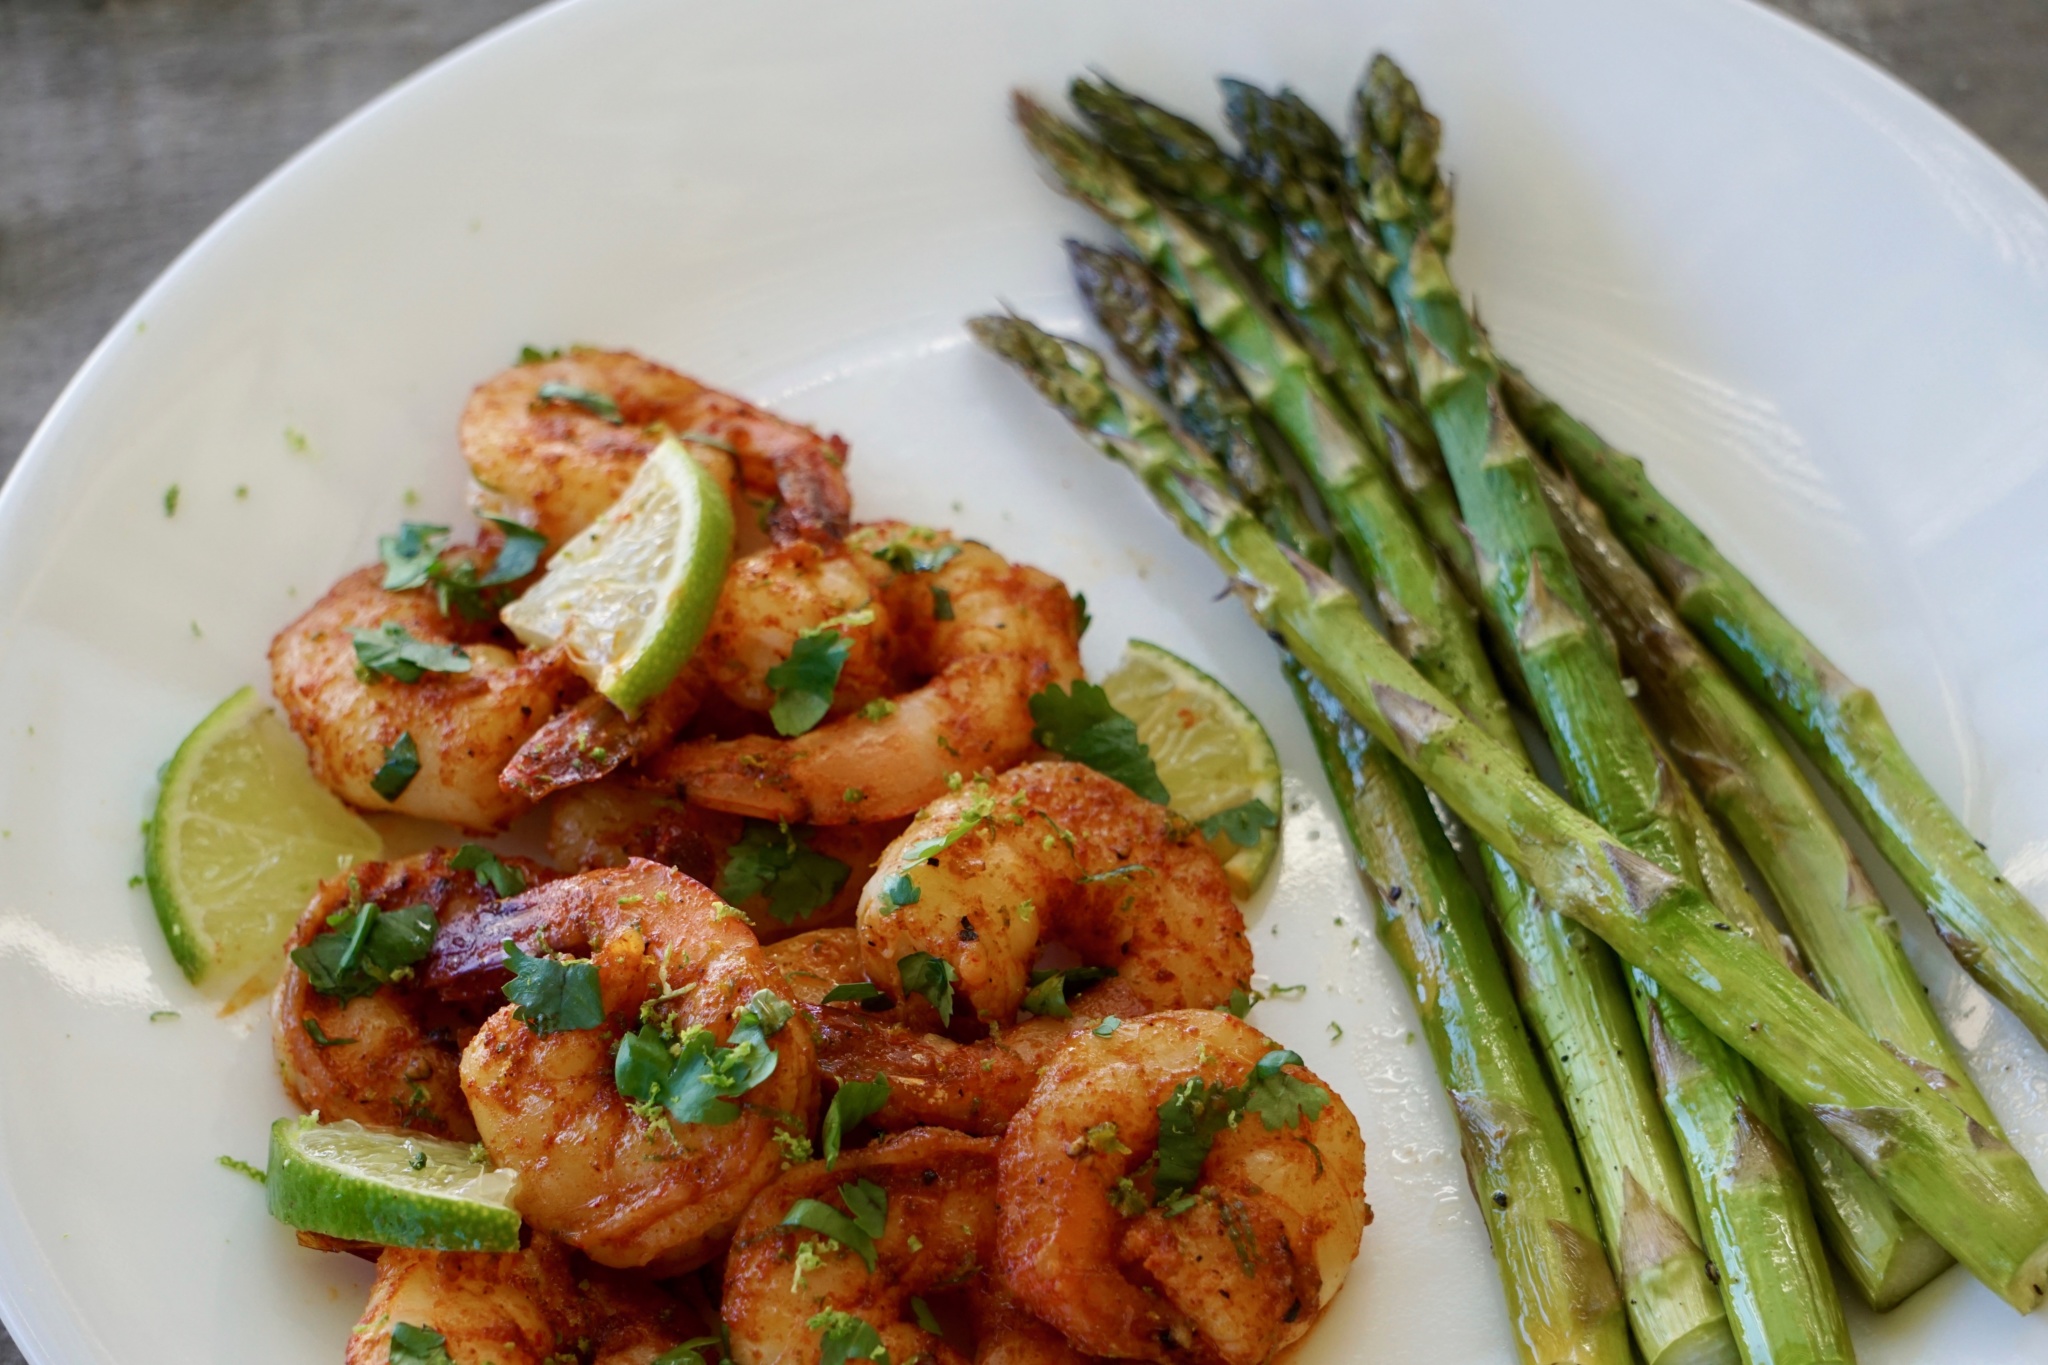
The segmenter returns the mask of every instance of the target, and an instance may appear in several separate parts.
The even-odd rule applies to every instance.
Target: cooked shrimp
[[[675,867],[710,886],[745,913],[759,941],[765,944],[813,929],[851,924],[861,890],[882,853],[901,830],[902,821],[819,827],[782,827],[696,806],[654,792],[609,781],[565,792],[551,805],[550,850],[557,864],[580,869],[621,865],[630,857],[643,857]]]
[[[464,1049],[460,1078],[482,1141],[495,1162],[519,1172],[512,1202],[531,1225],[562,1238],[602,1264],[676,1275],[711,1260],[754,1194],[782,1169],[778,1132],[808,1133],[817,1105],[816,1071],[808,1022],[799,1013],[770,1035],[775,1069],[734,1101],[738,1114],[728,1123],[684,1123],[629,1099],[615,1083],[614,1058],[623,1035],[651,1022],[678,1039],[701,1027],[722,1047],[757,993],[783,985],[741,920],[705,887],[667,868],[635,858],[622,868],[588,872],[547,884],[450,928],[437,942],[427,978],[448,993],[489,992],[504,978],[502,941],[512,939],[530,952],[592,952],[597,962],[605,1020],[601,1027],[539,1034],[507,1007],[491,1017]]]
[[[998,1135],[1032,1094],[1037,1075],[1036,1067],[1022,1055],[998,1042],[962,1043],[855,1009],[806,1004],[816,1035],[820,1070],[836,1083],[885,1077],[890,1089],[882,1107],[866,1121],[884,1132],[931,1125],[978,1135]]]
[[[348,1000],[316,991],[302,969],[288,958],[274,998],[273,1048],[288,1095],[305,1110],[319,1110],[325,1119],[404,1127],[471,1142],[477,1133],[459,1086],[460,1041],[482,1021],[484,1011],[451,1005],[414,975]],[[286,946],[287,952],[304,947],[329,928],[330,916],[353,907],[375,905],[388,912],[425,903],[445,925],[497,902],[496,892],[474,872],[451,868],[448,850],[438,849],[399,861],[363,863],[321,885]],[[524,859],[505,858],[535,886],[552,874]]]
[[[603,695],[592,693],[558,713],[530,735],[499,775],[500,786],[514,795],[535,802],[552,793],[597,781],[625,764],[667,747],[696,713],[709,686],[702,666],[686,666],[676,680],[648,703],[638,716],[628,717]]]
[[[698,656],[707,660],[707,672],[726,697],[743,710],[766,715],[777,698],[767,674],[788,659],[799,637],[830,626],[842,637],[847,651],[827,714],[841,716],[896,691],[896,628],[889,585],[892,568],[864,551],[799,542],[765,548],[733,561]]]
[[[745,495],[775,501],[766,526],[778,543],[802,538],[829,544],[846,531],[851,503],[843,472],[845,445],[629,352],[575,348],[556,358],[517,365],[478,385],[460,421],[460,444],[480,492],[480,510],[529,522],[557,548],[616,501],[646,456],[666,433],[692,440],[691,453],[701,460],[728,451]]]
[[[1030,1313],[992,1276],[984,1274],[967,1294],[975,1340],[975,1365],[1092,1365],[1098,1358],[1084,1354],[1055,1329]]]
[[[525,797],[501,789],[498,774],[532,734],[585,686],[561,655],[521,652],[494,622],[468,621],[442,613],[430,591],[385,591],[382,568],[371,567],[351,573],[274,639],[270,652],[273,688],[294,730],[305,744],[314,774],[342,799],[364,810],[398,812],[481,831],[499,828],[529,805]],[[466,655],[466,672],[423,672],[415,682],[360,672],[352,631],[393,625],[428,644],[458,646]],[[407,736],[417,754],[417,772],[388,800],[372,783]]]
[[[1029,1309],[1090,1354],[1169,1362],[1259,1365],[1303,1334],[1342,1284],[1371,1215],[1363,1195],[1364,1146],[1355,1120],[1340,1098],[1304,1067],[1290,1063],[1262,1081],[1254,1070],[1276,1048],[1260,1031],[1220,1011],[1169,1011],[1122,1023],[1108,1037],[1079,1033],[1045,1067],[1033,1096],[999,1141],[1000,1216],[995,1263],[1003,1284]],[[1219,1102],[1233,1107],[1184,1193],[1158,1187],[1162,1108],[1171,1102],[1187,1129]],[[1186,1131],[1176,1136],[1176,1159],[1190,1156]]]
[[[346,1348],[345,1365],[384,1365],[392,1358],[391,1337],[402,1326],[442,1337],[447,1357],[457,1365],[554,1365],[567,1359],[588,1360],[594,1365],[646,1365],[683,1342],[707,1336],[694,1316],[654,1287],[576,1262],[558,1241],[537,1234],[527,1249],[507,1254],[452,1253],[393,1248],[382,1251],[368,1304]]]
[[[1078,611],[1062,583],[1038,570],[1009,563],[985,547],[912,528],[870,525],[849,537],[848,545],[901,565],[887,587],[891,624],[906,674],[930,680],[893,698],[887,712],[848,714],[792,739],[759,735],[683,744],[643,765],[645,780],[678,788],[692,802],[767,819],[822,825],[903,817],[944,792],[960,774],[1009,767],[1033,748],[1029,698],[1046,686],[1080,677]]]
[[[863,893],[859,913],[867,978],[901,998],[900,963],[912,953],[936,956],[954,971],[955,1018],[1002,1023],[1014,1018],[1027,992],[1031,970],[1046,943],[1060,943],[1089,966],[1115,969],[1120,983],[1151,1009],[1212,1007],[1223,1003],[1252,973],[1252,955],[1242,918],[1217,859],[1198,829],[1118,782],[1075,762],[1029,763],[931,803],[889,849]],[[904,904],[901,877],[916,893]]]
[[[757,1196],[735,1234],[724,1277],[724,1313],[737,1365],[818,1365],[832,1317],[860,1319],[876,1332],[892,1360],[935,1359],[943,1365],[964,1365],[962,1354],[916,1322],[911,1298],[967,1284],[990,1260],[996,1223],[995,1176],[992,1141],[935,1129],[917,1129],[841,1156],[832,1171],[816,1161],[793,1168]],[[834,1241],[781,1221],[798,1199],[813,1199],[844,1210],[841,1186],[869,1181],[888,1197],[883,1231],[872,1239],[876,1269],[869,1271],[862,1258]]]

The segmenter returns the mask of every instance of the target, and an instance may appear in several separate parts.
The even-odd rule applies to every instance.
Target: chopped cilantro
[[[1305,996],[1308,988],[1306,983],[1291,985],[1271,985],[1265,992],[1267,998],[1281,998],[1299,996]]]
[[[482,587],[496,587],[515,582],[525,577],[538,567],[547,544],[546,537],[537,531],[518,522],[506,518],[488,517],[489,521],[502,532],[504,539],[490,570],[480,582]]]
[[[821,1126],[821,1148],[828,1170],[832,1169],[841,1150],[844,1135],[883,1107],[890,1095],[890,1085],[885,1076],[878,1074],[870,1081],[842,1081],[827,1110]]]
[[[955,611],[950,592],[944,587],[935,584],[930,586],[934,621],[955,621]]]
[[[800,736],[815,727],[828,713],[840,674],[851,651],[851,641],[835,629],[822,628],[799,635],[786,659],[767,671],[765,679],[776,695],[769,714],[777,732],[785,736]]]
[[[1066,693],[1053,683],[1028,699],[1038,743],[1071,760],[1080,762],[1126,785],[1139,795],[1162,805],[1170,800],[1146,745],[1139,739],[1136,724],[1116,710],[1101,687],[1079,678]]]
[[[449,861],[453,869],[474,872],[478,879],[488,884],[496,895],[503,897],[518,895],[527,888],[526,876],[516,867],[505,863],[491,850],[476,844],[463,844]]]
[[[953,965],[928,953],[913,952],[898,959],[897,965],[903,990],[906,994],[923,994],[939,1012],[942,1024],[949,1027],[953,1011],[954,999],[953,985],[959,977]]]
[[[1333,1020],[1328,1023],[1327,1027],[1330,1033],[1332,1046],[1340,1041],[1345,1034],[1341,1024]]]
[[[1069,988],[1078,988],[1118,975],[1115,969],[1099,967],[1081,966],[1057,971],[1036,969],[1030,973],[1030,989],[1022,1001],[1022,1007],[1037,1015],[1070,1019],[1072,1012],[1066,1001]]]
[[[900,862],[907,866],[913,866],[946,851],[994,814],[994,803],[991,797],[984,795],[969,804],[955,824],[943,835],[924,840],[904,851]]]
[[[172,1021],[181,1018],[181,1012],[171,1009],[159,1009],[151,1012],[148,1017],[150,1023]]]
[[[874,1240],[882,1235],[886,1227],[887,1193],[867,1179],[841,1184],[838,1191],[849,1212],[843,1213],[816,1199],[802,1198],[793,1203],[782,1221],[782,1226],[800,1227],[828,1236],[859,1255],[871,1273],[877,1268]]]
[[[535,398],[535,406],[556,402],[566,403],[579,407],[613,425],[621,425],[623,420],[619,407],[610,396],[586,387],[555,381],[548,381],[540,385]]]
[[[921,891],[907,872],[898,872],[883,883],[879,896],[885,907],[884,913],[916,903],[921,899]]]
[[[422,904],[388,912],[373,903],[345,909],[328,917],[329,928],[290,954],[291,960],[304,971],[313,990],[344,1000],[370,994],[391,981],[404,979],[411,966],[427,956],[440,926],[432,907]]]
[[[885,998],[885,992],[870,982],[841,983],[830,988],[823,997],[822,1003],[829,1004],[849,1001],[858,1003],[876,999]]]
[[[599,1027],[605,1020],[597,966],[591,961],[562,957],[530,956],[509,939],[504,941],[507,968],[514,974],[502,992],[515,1007],[515,1016],[539,1036]]]
[[[1096,1037],[1108,1038],[1113,1035],[1121,1025],[1122,1021],[1116,1016],[1112,1015],[1104,1018],[1092,1031]]]
[[[820,1365],[894,1365],[877,1329],[865,1320],[840,1310],[827,1310],[811,1317],[806,1325],[821,1336]]]
[[[432,1328],[400,1322],[394,1324],[391,1330],[389,1345],[389,1365],[453,1365],[452,1359],[446,1349],[446,1337]]]
[[[900,573],[931,573],[947,564],[963,550],[961,545],[949,542],[934,546],[918,546],[897,540],[872,553],[875,558],[882,561]]]
[[[356,1044],[360,1040],[352,1037],[341,1038],[329,1037],[316,1019],[310,1016],[301,1018],[302,1029],[318,1048],[326,1048]]]
[[[167,487],[162,499],[164,514],[167,518],[175,516],[180,499],[180,486],[174,483]]]
[[[1093,1125],[1085,1131],[1081,1143],[1083,1149],[1106,1155],[1125,1155],[1132,1151],[1120,1138],[1118,1126],[1114,1121],[1105,1121]]]
[[[390,592],[432,587],[442,612],[473,620],[488,619],[502,603],[509,585],[534,572],[546,547],[545,536],[508,518],[489,517],[505,538],[489,573],[480,575],[472,561],[445,559],[442,546],[450,528],[440,524],[404,521],[396,534],[379,537],[379,555],[385,567],[384,588]]]
[[[1151,871],[1144,864],[1127,864],[1077,878],[1077,883],[1084,885],[1118,881]]]
[[[1144,1196],[1132,1180],[1127,1176],[1118,1179],[1110,1195],[1112,1209],[1123,1217],[1132,1217],[1144,1212],[1147,1206]]]
[[[718,882],[717,894],[735,905],[766,893],[768,913],[785,926],[811,915],[829,903],[850,876],[849,865],[809,848],[787,825],[749,819],[743,837],[734,844]]]
[[[1085,635],[1091,624],[1093,619],[1090,613],[1085,593],[1076,593],[1073,597],[1077,615],[1077,637]]]
[[[259,1184],[267,1184],[267,1172],[253,1164],[228,1155],[217,1156],[217,1164],[226,1169],[244,1175]]]
[[[371,788],[386,801],[395,801],[405,790],[419,771],[420,762],[416,744],[409,731],[404,733],[386,749],[382,764],[371,779]]]
[[[722,1347],[718,1336],[703,1336],[687,1340],[655,1357],[648,1365],[712,1365],[703,1353],[708,1349]],[[721,1363],[727,1358],[721,1348],[716,1359]]]
[[[1258,843],[1264,830],[1278,828],[1277,814],[1259,798],[1254,798],[1210,816],[1199,822],[1204,835],[1211,838],[1221,835],[1242,849],[1252,847]]]
[[[1290,1050],[1275,1050],[1265,1055],[1256,1065],[1246,1084],[1245,1110],[1260,1116],[1269,1132],[1293,1125],[1305,1126],[1317,1118],[1329,1101],[1329,1095],[1320,1087],[1287,1075],[1283,1069],[1286,1065],[1302,1066],[1302,1057]]]
[[[1225,1129],[1238,1106],[1232,1102],[1236,1097],[1234,1090],[1213,1086],[1197,1075],[1181,1083],[1157,1109],[1160,1124],[1154,1180],[1154,1203],[1163,1205],[1194,1188],[1217,1136]]]
[[[614,1080],[620,1092],[652,1109],[663,1109],[678,1122],[722,1125],[736,1121],[741,1111],[732,1099],[768,1079],[776,1071],[778,1056],[767,1040],[789,1019],[789,1006],[771,993],[763,990],[736,1015],[727,1043],[721,1046],[709,1029],[694,1026],[672,1041],[659,1022],[650,1022],[621,1039],[615,1058]]]
[[[416,639],[403,624],[388,621],[375,630],[351,630],[358,673],[366,679],[378,673],[402,683],[416,683],[426,672],[465,673],[471,670],[471,659],[460,646],[437,644]]]
[[[943,1329],[927,1303],[920,1297],[912,1296],[910,1302],[914,1317],[920,1329],[934,1336],[943,1336]]]
[[[872,722],[878,722],[894,714],[897,709],[896,703],[886,698],[875,698],[863,705],[858,714],[863,718]]]
[[[440,545],[450,529],[444,525],[409,521],[401,523],[398,533],[379,537],[379,555],[386,569],[382,585],[386,591],[402,591],[424,586],[439,557]]]
[[[541,349],[528,344],[520,348],[516,364],[522,365],[540,363],[560,358],[563,353],[560,348]]]

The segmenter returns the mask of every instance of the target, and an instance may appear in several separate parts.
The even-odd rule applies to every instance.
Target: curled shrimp
[[[350,1119],[370,1125],[404,1127],[462,1141],[474,1141],[477,1132],[459,1085],[459,1041],[481,1023],[486,1011],[451,1003],[413,974],[348,999],[316,990],[303,969],[288,956],[274,998],[273,1047],[285,1088],[294,1102],[331,1120]],[[363,863],[321,885],[287,944],[287,952],[304,948],[330,928],[330,916],[372,905],[389,912],[423,904],[432,908],[440,924],[458,921],[498,901],[495,891],[473,871],[454,869],[447,850],[438,849],[398,861]],[[524,859],[503,859],[533,885],[552,875]]]
[[[991,1140],[935,1129],[917,1129],[841,1156],[831,1171],[820,1161],[796,1166],[758,1194],[736,1232],[725,1268],[723,1309],[737,1365],[819,1365],[826,1334],[865,1324],[895,1361],[934,1359],[942,1365],[966,1365],[962,1353],[918,1322],[912,1298],[967,1285],[989,1261],[996,1222],[996,1174]],[[783,1220],[798,1200],[814,1200],[846,1213],[844,1188],[863,1181],[886,1198],[880,1233],[872,1237],[874,1270],[852,1249]]]
[[[503,941],[512,940],[529,953],[592,953],[604,1011],[602,1025],[541,1034],[507,1006],[486,1021],[462,1052],[461,1085],[492,1161],[519,1172],[511,1202],[532,1226],[562,1238],[601,1264],[678,1274],[711,1260],[756,1191],[777,1175],[784,1161],[777,1134],[806,1134],[815,1112],[817,1083],[808,1022],[799,1014],[764,1028],[774,1068],[729,1104],[725,1121],[682,1122],[652,1103],[637,1103],[619,1090],[614,1062],[627,1034],[655,1029],[677,1049],[700,1028],[721,1048],[749,1010],[760,1024],[759,992],[774,992],[782,982],[739,917],[704,886],[650,861],[632,860],[621,868],[592,871],[546,884],[462,922],[437,940],[427,979],[448,993],[489,994],[505,979]]]
[[[1033,749],[1029,698],[1046,686],[1080,677],[1079,612],[1062,583],[1037,569],[1010,563],[986,547],[917,528],[878,525],[859,528],[847,543],[892,568],[882,592],[904,673],[929,680],[878,707],[838,717],[796,737],[748,736],[683,744],[643,765],[644,780],[676,788],[691,802],[766,819],[827,825],[901,818],[943,793],[960,773],[1008,768]]]
[[[1364,1146],[1354,1117],[1334,1092],[1254,1028],[1222,1012],[1168,1011],[1122,1023],[1107,1036],[1076,1035],[1045,1066],[1031,1101],[1014,1118],[998,1147],[1000,1215],[995,1263],[1004,1286],[1025,1306],[1090,1354],[1155,1361],[1258,1365],[1304,1334],[1344,1281],[1370,1214],[1363,1194]],[[1177,1189],[1163,1186],[1162,1129],[1172,1115],[1177,1164],[1199,1157],[1199,1168]],[[1204,1155],[1187,1140],[1207,1116],[1214,1143]]]
[[[527,802],[537,802],[550,794],[595,782],[647,754],[667,747],[697,712],[709,687],[705,670],[694,664],[686,665],[674,682],[648,702],[637,716],[628,717],[603,695],[592,693],[555,714],[526,739],[500,772],[499,783],[505,791]]]
[[[896,690],[896,629],[892,596],[886,590],[895,571],[869,554],[842,546],[826,547],[800,542],[764,548],[734,560],[699,652],[714,683],[737,708],[757,714],[769,714],[777,697],[768,675],[788,658],[803,634],[828,628],[837,631],[846,649],[828,714],[844,715]]]
[[[496,622],[472,621],[442,612],[431,593],[422,590],[388,591],[382,586],[384,570],[373,566],[351,573],[274,638],[270,652],[273,688],[321,783],[354,806],[371,811],[393,811],[485,832],[501,827],[530,804],[524,796],[500,788],[499,773],[534,732],[585,687],[562,655],[520,651]],[[415,641],[460,649],[462,671],[422,671],[413,682],[360,669],[354,631],[384,631],[397,626]],[[409,747],[418,768],[401,786],[378,788],[379,774],[404,758]]]
[[[951,971],[956,1017],[1001,1024],[1013,1018],[1026,998],[1032,969],[1045,945],[1058,942],[1090,967],[1113,969],[1119,984],[1148,1009],[1205,1008],[1223,1004],[1252,974],[1252,954],[1241,915],[1220,865],[1198,828],[1081,763],[1044,761],[1022,765],[932,803],[893,844],[864,890],[858,915],[868,979],[902,997],[902,963],[914,953],[937,958]]]
[[[689,439],[697,459],[713,451],[729,452],[742,493],[774,502],[766,527],[777,542],[799,539],[834,542],[848,526],[851,501],[843,473],[846,445],[631,353],[578,347],[560,356],[518,364],[477,386],[460,420],[460,444],[478,487],[480,510],[528,522],[557,548],[614,503],[664,432]]]
[[[549,1365],[568,1359],[589,1360],[592,1365],[648,1365],[664,1352],[705,1334],[695,1317],[657,1289],[577,1262],[558,1241],[538,1234],[525,1250],[501,1254],[457,1253],[391,1248],[380,1253],[370,1298],[345,1352],[345,1365],[385,1365],[392,1357],[395,1331],[410,1343],[439,1338],[448,1360],[496,1365]]]

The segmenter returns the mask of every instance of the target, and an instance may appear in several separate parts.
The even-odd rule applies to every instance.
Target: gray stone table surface
[[[63,384],[121,311],[190,240],[260,178],[336,121],[418,67],[530,6],[530,0],[0,0],[0,471],[10,467]],[[1973,129],[2037,185],[2048,186],[2048,127],[2041,96],[2048,88],[2048,5],[2041,0],[1776,0],[1777,6],[1883,65]],[[0,1365],[21,1365],[21,1356],[0,1331]]]

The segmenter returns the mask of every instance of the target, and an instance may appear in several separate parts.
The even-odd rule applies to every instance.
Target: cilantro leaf
[[[1077,884],[1086,885],[1113,882],[1151,872],[1150,868],[1143,864],[1126,864],[1095,873],[1084,875],[1076,879]]]
[[[416,744],[409,731],[403,733],[386,749],[382,763],[371,779],[370,785],[377,795],[388,801],[395,801],[405,790],[419,771],[420,761]]]
[[[953,1011],[954,1000],[953,983],[958,980],[958,973],[952,965],[928,953],[914,952],[897,959],[899,976],[904,993],[924,995],[937,1009],[943,1025],[949,1026]]]
[[[1084,636],[1092,623],[1092,618],[1085,593],[1076,593],[1073,598],[1077,616],[1077,637]]]
[[[933,609],[933,620],[942,622],[956,620],[955,611],[950,592],[944,587],[935,584],[930,587]]]
[[[1055,682],[1028,699],[1037,743],[1071,760],[1080,762],[1126,785],[1140,796],[1163,805],[1170,800],[1146,745],[1139,739],[1136,724],[1113,707],[1104,689],[1083,679],[1076,679],[1070,692],[1062,692]]]
[[[873,557],[884,562],[899,573],[929,573],[941,568],[962,552],[963,546],[949,542],[934,546],[914,545],[904,541],[895,541],[872,553]]]
[[[838,1191],[849,1212],[844,1214],[819,1200],[804,1198],[794,1202],[781,1222],[783,1226],[801,1227],[828,1236],[859,1255],[871,1273],[876,1269],[877,1261],[874,1240],[882,1235],[886,1228],[887,1194],[881,1187],[864,1179],[840,1185]]]
[[[824,996],[821,1003],[829,1004],[849,1001],[858,1003],[886,997],[884,992],[870,982],[856,982],[836,985],[830,988]]]
[[[461,647],[418,640],[402,623],[386,622],[375,630],[351,629],[358,670],[361,675],[381,674],[401,683],[415,683],[427,672],[456,674],[470,671],[471,659]]]
[[[1221,1008],[1241,1020],[1246,1019],[1251,1008],[1265,998],[1262,993],[1251,992],[1240,986],[1233,986],[1226,1002]]]
[[[1117,1016],[1111,1015],[1104,1018],[1092,1031],[1095,1036],[1105,1038],[1112,1036],[1121,1025],[1122,1021]]]
[[[343,1038],[336,1038],[328,1036],[318,1021],[309,1015],[301,1019],[302,1028],[317,1047],[324,1049],[332,1047],[356,1044],[359,1040],[353,1037]]]
[[[315,991],[344,1001],[372,993],[427,956],[440,926],[432,907],[422,904],[387,913],[373,903],[340,911],[328,918],[330,928],[290,954]]]
[[[1071,1018],[1072,1012],[1067,1003],[1068,989],[1081,987],[1118,975],[1115,969],[1099,967],[1081,966],[1057,971],[1036,969],[1030,973],[1030,988],[1022,1002],[1022,1007],[1038,1015],[1057,1018]]]
[[[920,1297],[912,1296],[910,1302],[914,1317],[920,1329],[934,1336],[943,1336],[943,1329],[925,1300]]]
[[[494,852],[478,844],[463,844],[450,859],[450,866],[457,870],[474,872],[478,879],[488,884],[498,897],[519,895],[527,886],[525,875],[516,867],[503,862]]]
[[[1203,1077],[1195,1076],[1182,1083],[1157,1109],[1160,1124],[1154,1180],[1154,1204],[1164,1205],[1198,1186],[1203,1166],[1218,1135],[1227,1127],[1234,1112],[1241,1108],[1240,1091],[1211,1086]]]
[[[515,582],[531,573],[538,567],[547,544],[546,537],[537,531],[518,522],[505,518],[487,517],[505,536],[490,571],[480,580],[480,587],[496,587]]]
[[[721,1046],[710,1031],[700,1026],[689,1029],[672,1042],[658,1021],[622,1037],[614,1062],[614,1081],[621,1093],[644,1105],[666,1110],[678,1122],[717,1126],[734,1122],[742,1112],[732,1100],[768,1079],[777,1070],[778,1056],[767,1040],[790,1018],[791,1008],[772,992],[760,991],[737,1015],[727,1042]]]
[[[820,1365],[894,1365],[877,1329],[865,1320],[840,1310],[826,1310],[808,1319],[807,1327],[821,1334]]]
[[[1260,1117],[1270,1132],[1292,1125],[1305,1126],[1316,1119],[1329,1102],[1329,1095],[1320,1087],[1286,1074],[1282,1068],[1288,1065],[1302,1066],[1302,1057],[1290,1050],[1275,1050],[1265,1055],[1256,1065],[1245,1086],[1244,1109]]]
[[[734,844],[718,882],[717,894],[736,906],[766,892],[768,899],[767,912],[779,922],[787,925],[812,914],[830,902],[851,875],[849,865],[809,848],[788,826],[766,821],[749,820],[742,838]]]
[[[768,670],[764,678],[776,695],[769,714],[777,732],[786,737],[804,734],[816,726],[828,713],[840,674],[851,651],[851,641],[835,629],[808,631],[798,637],[785,661]]]
[[[844,1135],[883,1107],[890,1094],[890,1084],[884,1075],[877,1074],[872,1081],[850,1081],[841,1083],[826,1111],[821,1128],[821,1147],[828,1170],[833,1169],[842,1147]]]
[[[948,850],[995,813],[993,797],[984,795],[969,804],[961,816],[945,834],[924,840],[903,852],[900,861],[903,866],[913,866]],[[901,904],[916,903],[914,898]]]
[[[723,1363],[727,1358],[722,1350],[720,1337],[714,1336],[704,1336],[687,1340],[655,1357],[648,1365],[708,1365],[704,1352],[708,1348],[721,1347],[717,1360]]]
[[[389,1359],[392,1365],[453,1365],[452,1359],[446,1350],[446,1337],[432,1328],[400,1322],[393,1325],[389,1341]]]
[[[619,407],[610,396],[586,387],[555,381],[548,381],[540,385],[535,398],[535,406],[556,402],[566,403],[579,407],[613,425],[621,425],[623,420]]]
[[[516,363],[522,365],[544,362],[560,358],[563,353],[560,348],[541,349],[526,343],[520,349]]]
[[[444,525],[408,521],[401,524],[397,534],[379,537],[379,555],[386,569],[382,585],[386,591],[403,591],[425,586],[439,556],[441,544],[451,529]]]
[[[921,890],[906,872],[898,872],[890,877],[883,885],[878,895],[886,908],[884,912],[917,903],[921,898]]]
[[[513,979],[504,986],[503,994],[515,1007],[515,1016],[537,1035],[597,1028],[605,1021],[597,967],[592,961],[530,956],[508,938],[503,945]]]
[[[1214,814],[1200,822],[1200,829],[1206,837],[1213,838],[1222,835],[1241,848],[1253,847],[1258,843],[1264,830],[1278,828],[1277,814],[1259,798],[1252,798],[1240,804]]]

